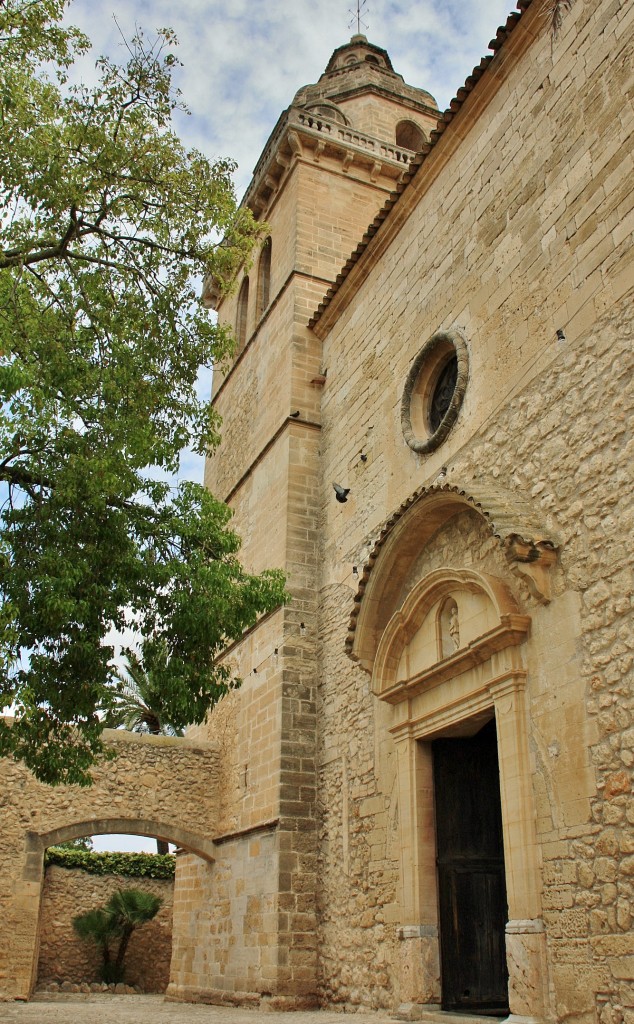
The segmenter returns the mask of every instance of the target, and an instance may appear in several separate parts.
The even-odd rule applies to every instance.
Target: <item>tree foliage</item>
[[[59,844],[50,848],[64,854],[71,854],[76,852],[85,853],[89,853],[93,851],[93,841],[91,836],[83,836]]]
[[[43,782],[89,783],[91,763],[102,752],[102,715],[111,705],[109,632],[133,624],[143,638],[140,656],[147,671],[153,672],[175,728],[200,721],[229,685],[225,671],[213,659],[262,613],[285,600],[281,573],[247,574],[238,561],[239,540],[229,527],[230,511],[197,484],[169,487],[164,474],[176,474],[185,445],[204,453],[218,442],[217,414],[195,393],[199,367],[224,360],[233,347],[229,332],[212,323],[197,302],[198,279],[207,272],[226,282],[250,251],[260,231],[247,209],[237,208],[231,180],[233,164],[184,150],[171,124],[180,101],[172,86],[174,37],[166,30],[150,45],[139,35],[130,43],[125,67],[100,58],[96,86],[68,84],[69,69],[89,44],[79,32],[61,25],[66,0],[0,0],[0,484],[4,500],[0,522],[0,697],[15,713],[13,725],[0,720],[0,753],[21,758]]]

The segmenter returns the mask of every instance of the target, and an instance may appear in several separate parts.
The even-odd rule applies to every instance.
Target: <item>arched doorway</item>
[[[37,995],[67,990],[114,992],[116,985],[123,986],[126,993],[164,994],[170,980],[172,953],[173,912],[176,857],[157,856],[157,844],[149,838],[124,834],[104,835],[101,849],[95,850],[92,837],[83,837],[46,848],[39,918],[39,947],[36,988]],[[109,936],[100,930],[104,918],[99,914],[119,898],[130,930],[126,935],[113,931]],[[76,917],[83,919],[85,931],[82,935],[75,926]],[[98,845],[101,837],[93,837]]]
[[[122,817],[75,821],[45,832],[28,832],[26,836],[24,863],[21,882],[22,927],[26,940],[20,943],[20,956],[16,978],[16,993],[14,998],[29,998],[36,984],[40,948],[41,898],[44,875],[44,853],[47,848],[82,836],[102,834],[134,834],[164,839],[208,862],[213,862],[215,858],[215,848],[212,840],[183,829],[180,825],[152,819]]]
[[[546,996],[545,945],[528,734],[527,668],[523,647],[529,636],[531,621],[519,605],[511,587],[513,551],[505,537],[536,536],[523,514],[500,505],[498,523],[481,505],[458,490],[430,488],[401,508],[382,533],[363,576],[347,646],[352,656],[371,674],[374,695],[392,709],[385,722],[395,744],[401,862],[400,912],[401,1002],[465,1013],[543,1017]],[[501,551],[493,549],[490,538],[497,533],[502,522]],[[543,536],[535,540],[533,564],[539,561]],[[466,564],[442,564],[449,553]]]

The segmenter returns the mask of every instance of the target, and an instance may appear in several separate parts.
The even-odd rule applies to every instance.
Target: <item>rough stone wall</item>
[[[413,575],[433,564],[475,565],[492,557],[533,624],[524,652],[528,671],[529,728],[539,843],[543,860],[543,916],[547,931],[550,1012],[555,1019],[616,1021],[634,1019],[631,913],[633,854],[631,666],[632,532],[632,238],[634,195],[631,152],[632,91],[632,9],[623,3],[576,3],[555,44],[529,11],[524,30],[538,36],[523,54],[520,29],[479,100],[464,110],[422,167],[418,205],[388,247],[382,249],[380,231],[366,255],[374,270],[355,292],[351,273],[350,302],[325,338],[322,450],[323,559],[321,601],[320,789],[321,841],[320,968],[323,1000],[380,1005],[398,1000],[398,914],[390,901],[399,884],[395,853],[384,861],[394,820],[393,771],[384,710],[369,693],[369,679],[342,655],[354,588],[352,565],[362,565],[381,525],[414,489],[437,480],[530,502],[537,518],[562,541],[550,606],[539,605],[500,557],[492,539],[476,550],[470,533],[436,538]],[[417,456],[403,443],[399,405],[407,371],[419,349],[437,329],[461,325],[469,341],[470,377],[459,420],[441,448],[428,456]],[[329,487],[333,478],[352,488],[347,505],[336,506]]]
[[[0,833],[0,876],[4,880],[0,894],[0,910],[4,924],[0,937],[0,998],[27,997],[35,981],[43,854],[45,846],[81,835],[115,831],[154,835],[190,846],[207,856],[213,852],[211,837],[216,832],[218,817],[218,763],[216,747],[207,743],[108,731],[105,736],[117,751],[117,760],[96,766],[92,788],[65,786],[53,788],[37,782],[25,767],[8,759],[1,761],[0,793],[4,825]]]
[[[169,981],[172,935],[173,881],[165,879],[133,878],[112,875],[98,876],[80,870],[51,865],[46,869],[42,897],[40,928],[40,950],[38,966],[38,984],[43,985],[53,982],[78,984],[98,981],[102,955],[95,944],[79,938],[71,924],[75,916],[104,905],[115,891],[122,888],[133,888],[152,893],[162,899],[162,905],[156,917],[134,931],[125,958],[125,979],[127,984],[140,986],[144,992],[164,992]]]

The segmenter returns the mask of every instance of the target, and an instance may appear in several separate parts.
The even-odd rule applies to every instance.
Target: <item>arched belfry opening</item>
[[[400,903],[403,975],[401,982],[401,1000],[455,1012],[496,1016],[527,1011],[519,996],[527,961],[534,975],[541,978],[545,952],[528,735],[526,648],[532,620],[521,602],[514,572],[518,537],[531,537],[536,562],[545,540],[525,508],[506,500],[487,504],[486,498],[446,486],[422,489],[399,509],[381,532],[362,577],[348,640],[348,652],[371,676],[372,691],[385,708],[377,718],[392,737],[396,765],[401,861]],[[531,1016],[542,1016],[544,993],[538,984],[531,996]]]
[[[416,152],[421,150],[426,141],[425,134],[418,124],[411,120],[402,120],[396,125],[395,136],[396,146]]]
[[[249,277],[244,277],[239,293],[238,300],[236,322],[237,353],[241,352],[246,343],[247,337],[248,318],[249,296]]]

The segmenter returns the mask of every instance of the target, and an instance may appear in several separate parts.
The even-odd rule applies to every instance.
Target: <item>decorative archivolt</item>
[[[530,621],[528,617],[520,614],[517,603],[502,581],[488,574],[471,570],[445,567],[430,572],[414,586],[399,609],[392,615],[379,641],[372,674],[373,691],[388,702],[396,703],[479,664],[505,648],[519,644],[527,637]],[[406,658],[420,633],[424,633],[423,654]],[[450,608],[446,631],[443,620]],[[468,623],[466,619],[467,603],[469,607]]]
[[[446,484],[420,488],[402,504],[383,526],[361,575],[352,613],[346,645],[347,653],[367,671],[372,673],[379,645],[389,621],[399,604],[399,594],[411,564],[434,534],[455,515],[470,508],[481,516],[489,532],[498,539],[508,562],[510,572],[523,578],[537,601],[548,604],[550,597],[550,570],[556,559],[558,540],[552,531],[546,532],[535,519],[533,511],[514,496],[499,493],[487,494],[472,486],[469,493],[456,486]]]

